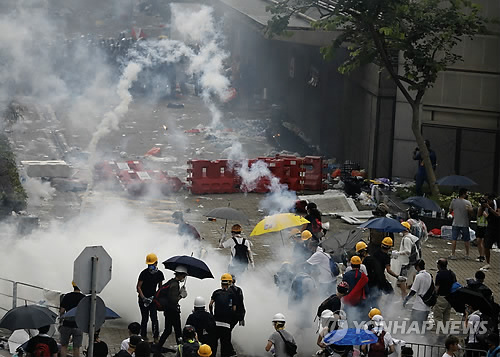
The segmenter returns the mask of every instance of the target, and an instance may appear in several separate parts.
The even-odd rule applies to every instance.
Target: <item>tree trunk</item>
[[[428,150],[423,137],[421,133],[420,118],[420,102],[416,102],[412,107],[412,129],[419,148],[421,157],[423,161],[426,172],[427,177],[430,187],[432,196],[438,197],[439,193],[439,189],[436,183],[436,178],[435,173],[433,169]]]

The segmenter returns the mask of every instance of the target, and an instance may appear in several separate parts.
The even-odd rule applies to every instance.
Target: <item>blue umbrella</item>
[[[367,330],[354,328],[348,328],[344,329],[334,330],[327,334],[323,340],[325,344],[330,344],[347,346],[360,345],[372,344],[377,342],[378,338],[373,332]]]
[[[437,184],[441,186],[473,186],[477,185],[477,183],[471,179],[465,176],[455,175],[449,175],[451,176],[446,176],[441,178],[436,181],[436,185]]]
[[[163,262],[165,268],[174,271],[180,265],[187,267],[187,275],[201,279],[208,278],[214,278],[210,270],[206,264],[202,260],[189,256],[184,255],[182,256],[174,256]]]
[[[429,211],[433,211],[437,212],[441,210],[440,206],[434,201],[424,197],[420,196],[414,196],[406,199],[402,201],[402,203]]]
[[[358,228],[368,228],[383,232],[402,232],[406,230],[406,228],[402,226],[400,222],[394,219],[385,217],[381,217],[379,218],[375,218],[368,221],[360,225]]]
[[[111,309],[107,307],[106,306],[105,316],[105,320],[111,320],[121,318],[118,314]],[[76,315],[77,309],[77,307],[75,307],[66,312],[62,317],[69,320],[74,320]]]

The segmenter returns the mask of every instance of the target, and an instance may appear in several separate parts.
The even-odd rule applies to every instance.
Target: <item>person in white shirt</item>
[[[405,307],[409,299],[415,295],[416,295],[412,308],[411,315],[411,321],[417,321],[420,330],[422,330],[423,325],[426,320],[431,309],[431,307],[425,304],[422,298],[429,290],[433,282],[432,277],[425,269],[425,263],[423,259],[419,259],[415,265],[416,271],[417,269],[417,274],[413,283],[409,294],[405,298],[403,302],[403,307]]]
[[[336,285],[336,277],[332,273],[330,267],[330,255],[325,252],[322,247],[317,247],[316,251],[306,262],[316,268],[316,274],[315,278],[318,283],[321,297],[325,298],[331,295],[335,292]]]
[[[397,284],[401,290],[402,296],[407,296],[407,282],[411,272],[412,268],[416,261],[420,258],[418,252],[416,244],[419,238],[410,233],[411,225],[407,222],[400,223],[407,229],[402,233],[403,235],[401,240],[400,247],[399,251],[392,251],[391,255],[393,259],[398,259],[401,267],[399,275],[407,279],[404,281],[398,281]]]
[[[231,257],[228,270],[233,274],[237,276],[241,275],[250,265],[253,269],[255,266],[253,256],[251,249],[253,243],[247,239],[242,236],[242,227],[238,224],[234,224],[231,229],[231,238],[224,241],[221,241],[220,246],[223,248],[231,248]]]
[[[467,305],[464,314],[464,326],[467,332],[467,336],[465,340],[466,348],[478,350],[483,349],[477,337],[481,327],[480,325],[481,319],[481,313],[477,307],[473,305],[473,307]]]
[[[456,352],[460,349],[458,337],[451,335],[446,338],[445,343],[446,352],[441,356],[444,357],[454,357],[456,356],[455,352]]]

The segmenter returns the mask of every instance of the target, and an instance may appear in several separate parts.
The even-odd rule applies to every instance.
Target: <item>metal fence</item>
[[[417,343],[405,342],[405,346],[412,348],[414,357],[441,357],[446,351],[445,345],[437,345],[425,344]],[[487,351],[485,350],[470,349],[461,347],[456,356],[478,357],[482,357],[487,355]]]
[[[3,297],[2,301],[0,304],[0,310],[7,311],[18,306],[20,303],[25,304],[36,304],[43,300],[44,292],[48,291],[42,287],[26,283],[3,278],[0,278],[0,282],[2,282],[2,289],[0,289],[0,297]],[[44,303],[44,306],[58,311],[59,307],[57,306]],[[41,299],[35,300],[38,296]]]

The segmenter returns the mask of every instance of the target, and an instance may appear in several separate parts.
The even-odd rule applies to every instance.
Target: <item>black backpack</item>
[[[425,294],[420,296],[423,300],[424,304],[431,307],[435,305],[437,301],[437,293],[436,293],[432,274],[430,274],[431,276],[431,284],[429,288]]]
[[[277,331],[280,335],[284,342],[285,346],[285,350],[287,354],[288,355],[293,357],[293,356],[297,354],[297,346],[294,342],[286,340],[280,331]]]
[[[242,243],[240,244],[234,237],[232,238],[235,244],[235,254],[233,258],[233,260],[237,261],[238,263],[247,264],[248,264],[248,248],[245,244],[246,240],[245,238],[242,239]]]
[[[411,251],[409,257],[409,264],[413,267],[419,258],[419,254],[418,249],[416,243],[411,242],[412,245],[411,247]],[[411,238],[406,238],[409,239],[411,240]]]
[[[198,352],[199,348],[201,344],[199,342],[195,341],[196,342],[186,342],[181,345],[178,345],[178,350],[180,357],[199,357]]]

